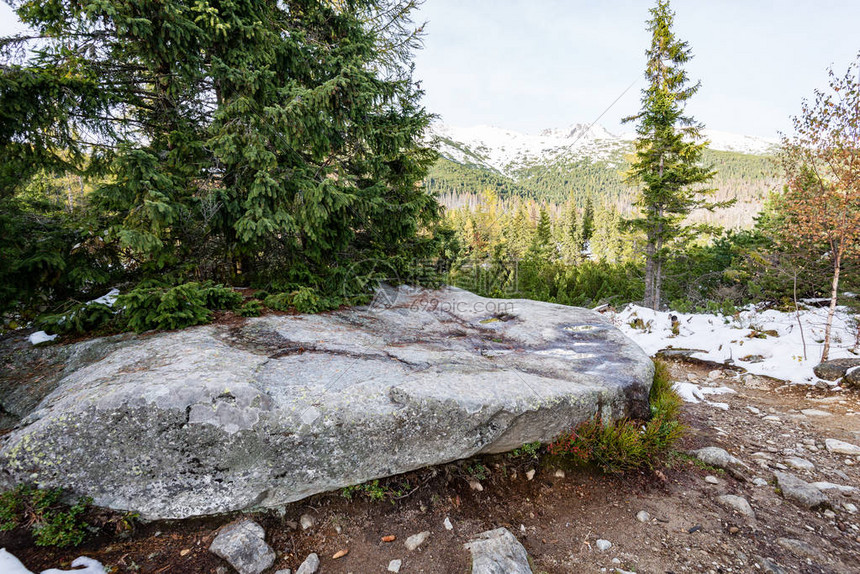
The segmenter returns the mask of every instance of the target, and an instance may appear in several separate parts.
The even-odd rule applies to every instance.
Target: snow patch
[[[106,294],[100,297],[90,301],[86,304],[102,304],[110,307],[114,307],[113,306],[120,293],[119,289],[113,288]]]
[[[57,338],[57,334],[51,335],[48,334],[44,331],[38,331],[31,334],[28,338],[29,342],[33,345],[37,345],[48,342],[52,341]]]
[[[79,557],[73,561],[71,565],[74,570],[68,570],[50,569],[42,571],[41,574],[64,574],[73,572],[77,574],[106,574],[105,568],[96,560],[85,557]],[[33,574],[13,555],[4,548],[0,549],[0,573],[5,574]]]
[[[817,380],[812,369],[820,362],[827,312],[827,308],[813,308],[800,311],[799,318],[792,312],[783,312],[771,309],[761,310],[751,306],[731,316],[704,314],[654,311],[637,305],[629,305],[620,312],[606,314],[614,324],[652,356],[664,348],[689,349],[691,357],[744,368],[749,373],[797,383],[813,383]],[[845,308],[839,307],[834,318],[830,354],[831,359],[857,357],[856,339],[857,321]],[[687,389],[689,395],[696,397],[692,390]],[[676,320],[673,332],[673,316]],[[804,357],[804,338],[806,353]]]
[[[575,123],[565,128],[546,129],[537,134],[528,134],[500,127],[483,125],[468,127],[453,126],[438,122],[431,126],[430,135],[438,138],[437,149],[445,157],[461,164],[478,164],[507,176],[512,176],[517,169],[537,164],[545,164],[560,160],[589,158],[596,161],[609,161],[631,151],[636,134],[632,132],[614,135],[598,124]],[[778,145],[776,140],[705,129],[702,133],[703,138],[709,140],[709,149],[752,154],[765,154],[773,152]]]

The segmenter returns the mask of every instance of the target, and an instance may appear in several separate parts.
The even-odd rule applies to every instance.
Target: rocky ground
[[[679,449],[685,452],[709,446],[720,447],[738,459],[722,470],[681,454],[658,472],[611,478],[596,471],[560,467],[547,458],[539,465],[531,457],[498,456],[431,469],[381,483],[386,500],[374,501],[360,494],[349,501],[338,493],[314,497],[287,507],[284,511],[250,516],[266,529],[266,541],[277,553],[270,572],[299,566],[311,552],[320,555],[319,573],[383,573],[392,560],[401,560],[400,572],[468,573],[471,557],[463,545],[481,532],[506,526],[527,549],[535,573],[605,572],[622,571],[642,573],[727,572],[860,573],[860,490],[838,489],[825,484],[804,488],[805,483],[827,483],[860,489],[860,456],[829,451],[827,438],[860,445],[860,400],[858,393],[796,385],[676,362],[672,367],[674,378],[705,389],[725,386],[737,392],[705,396],[710,401],[685,405],[684,420],[689,430]],[[125,537],[102,531],[76,550],[35,549],[28,536],[20,532],[0,533],[0,547],[5,546],[33,570],[67,565],[80,554],[96,558],[115,572],[232,572],[226,562],[208,550],[220,527],[245,517],[227,516],[205,520],[140,524]],[[773,472],[786,472],[803,481],[800,486],[783,482],[778,490]],[[430,535],[412,551],[407,548],[407,538],[426,531]]]

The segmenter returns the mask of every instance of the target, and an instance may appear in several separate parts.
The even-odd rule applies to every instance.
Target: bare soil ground
[[[676,380],[695,379],[699,385],[728,385],[738,393],[712,396],[710,400],[728,403],[728,411],[705,403],[686,404],[683,417],[689,430],[679,447],[681,451],[712,445],[723,447],[749,465],[741,479],[678,455],[661,471],[614,477],[589,469],[560,468],[548,457],[539,464],[532,458],[489,457],[422,471],[384,482],[394,488],[406,481],[418,488],[399,500],[372,501],[362,496],[349,501],[338,493],[319,496],[288,506],[283,513],[251,514],[266,529],[268,542],[279,554],[271,571],[297,567],[311,551],[320,554],[320,573],[385,573],[390,560],[402,559],[401,573],[469,573],[470,557],[462,545],[479,532],[502,526],[509,528],[526,547],[536,573],[614,572],[616,568],[639,573],[735,572],[838,573],[860,572],[860,514],[846,511],[845,503],[860,505],[860,490],[848,495],[830,493],[831,511],[809,511],[782,498],[773,485],[772,471],[784,465],[786,456],[798,456],[813,462],[815,471],[791,471],[808,482],[826,481],[860,488],[860,458],[831,454],[823,447],[826,437],[860,444],[860,399],[857,394],[795,386],[756,377],[741,379],[726,371],[719,379],[708,381],[708,367],[678,363],[671,366]],[[138,524],[132,532],[117,536],[105,527],[78,548],[67,550],[36,548],[25,532],[0,533],[0,542],[34,571],[52,567],[66,567],[77,555],[91,556],[115,572],[228,573],[233,569],[207,550],[219,527],[239,518],[235,515],[188,521]],[[747,498],[755,512],[755,518],[746,518],[719,504],[717,496],[732,493]],[[432,533],[424,544],[410,553],[403,544],[406,537],[426,530]],[[314,516],[317,525],[305,531],[297,525],[302,514]],[[599,552],[596,539],[610,540],[612,548]],[[473,490],[468,481],[478,477],[483,490]],[[646,523],[636,519],[642,509],[651,515]],[[825,410],[829,415],[800,413],[805,409]],[[349,550],[345,558],[331,558],[339,550]],[[755,486],[753,478],[767,479],[768,485]],[[450,532],[442,525],[447,516],[454,527]],[[397,537],[392,543],[380,540],[389,534]],[[530,481],[525,474],[533,468],[537,472]],[[708,475],[716,477],[716,485],[705,481]],[[102,515],[100,523],[114,524]]]

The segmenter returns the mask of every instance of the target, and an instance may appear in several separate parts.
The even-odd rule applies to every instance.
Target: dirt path
[[[860,514],[850,504],[860,506],[860,457],[834,456],[823,447],[826,437],[860,444],[860,401],[856,394],[791,386],[755,377],[737,378],[730,373],[710,373],[702,367],[674,363],[673,377],[707,387],[728,386],[737,392],[707,397],[728,407],[687,403],[683,417],[690,430],[680,449],[720,446],[741,459],[747,467],[740,478],[681,457],[663,471],[617,478],[579,469],[560,469],[548,463],[538,468],[530,458],[492,457],[423,471],[391,482],[394,487],[404,480],[423,486],[396,503],[359,498],[349,501],[337,494],[316,497],[290,506],[282,516],[275,513],[254,516],[267,529],[267,540],[280,555],[271,571],[297,567],[311,551],[321,557],[320,573],[385,573],[390,560],[401,559],[403,573],[467,573],[471,560],[462,545],[479,532],[501,526],[509,528],[527,548],[536,573],[612,572],[617,568],[638,573],[729,572],[843,573],[860,571]],[[21,533],[0,533],[0,546],[6,546],[34,571],[66,564],[79,554],[94,557],[117,572],[231,572],[230,567],[206,550],[218,528],[236,517],[222,517],[198,521],[144,524],[125,540],[101,535],[71,553],[33,548]],[[788,470],[809,482],[825,481],[859,488],[848,496],[829,491],[831,510],[811,512],[783,499],[772,484],[773,469],[785,468],[787,457],[800,457],[814,464],[814,470]],[[756,513],[749,519],[721,505],[716,498],[724,493],[745,497]],[[408,536],[427,530],[431,536],[416,551],[408,552],[403,543]],[[313,516],[317,525],[304,531],[297,524],[302,514]],[[606,551],[597,550],[597,539],[609,540],[613,545]],[[478,478],[483,490],[474,490],[467,481]],[[335,561],[332,555],[345,548],[350,553]],[[646,522],[636,519],[641,510],[650,514]],[[394,542],[381,542],[386,535],[397,536]],[[769,482],[757,487],[754,478]],[[449,517],[453,530],[442,524]],[[528,470],[537,471],[529,481]]]

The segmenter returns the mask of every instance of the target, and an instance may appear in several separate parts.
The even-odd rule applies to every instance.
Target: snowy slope
[[[667,348],[699,350],[692,357],[744,367],[751,374],[764,375],[796,383],[813,383],[817,380],[812,369],[819,363],[827,312],[827,308],[812,308],[800,312],[800,325],[795,314],[771,310],[760,311],[751,307],[733,316],[705,314],[686,314],[674,312],[658,312],[635,305],[629,305],[624,310],[608,316],[615,325],[636,342],[650,355]],[[843,308],[839,308],[834,320],[830,358],[856,358],[856,319]],[[672,333],[671,315],[677,316],[679,324],[678,335]],[[804,339],[806,350],[804,359]]]
[[[432,135],[437,137],[437,148],[444,157],[459,163],[482,165],[504,175],[512,175],[517,169],[536,164],[545,164],[564,159],[576,160],[582,158],[612,162],[621,158],[622,154],[631,152],[635,134],[627,133],[617,136],[609,132],[599,125],[573,124],[567,128],[542,130],[539,134],[527,134],[508,129],[488,126],[460,127],[437,123],[432,126]],[[711,130],[704,130],[704,136],[711,141],[710,149],[755,154],[767,153],[773,149],[777,141]]]

